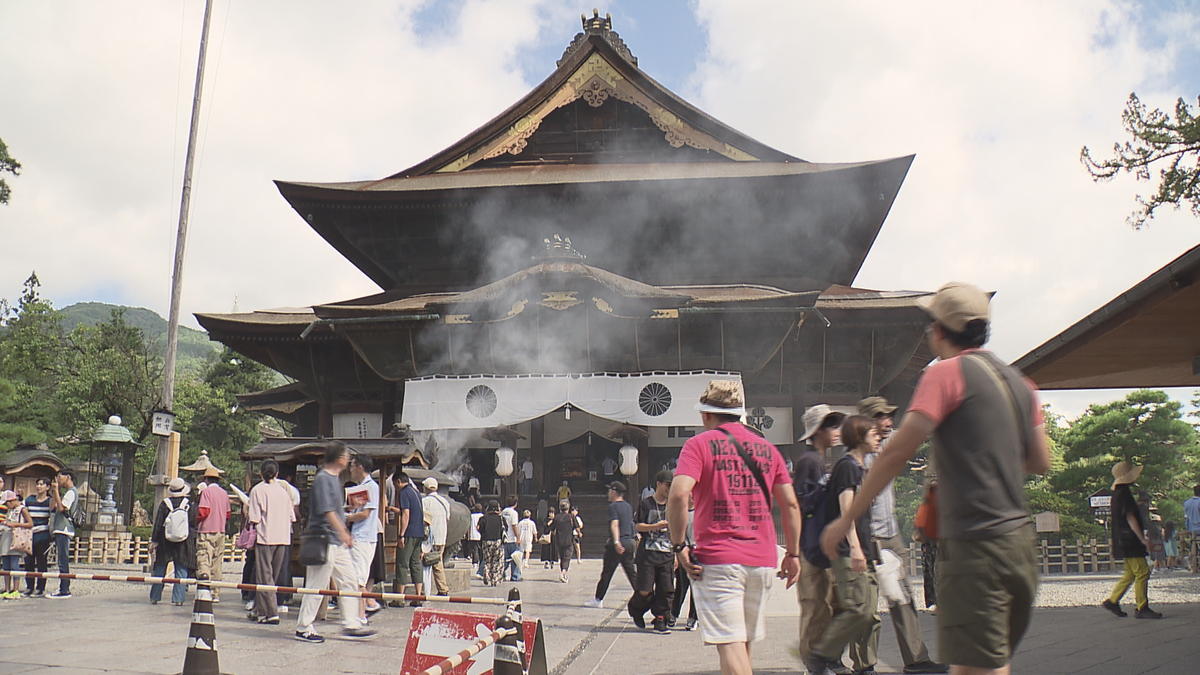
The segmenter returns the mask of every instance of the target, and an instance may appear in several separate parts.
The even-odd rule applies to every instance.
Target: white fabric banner
[[[693,371],[628,374],[599,373],[593,374],[494,376],[432,376],[406,380],[402,418],[413,430],[485,428],[522,422],[540,417],[567,404],[601,418],[641,426],[694,426],[699,424],[700,414],[694,408],[711,379],[741,380],[740,374],[720,371]]]

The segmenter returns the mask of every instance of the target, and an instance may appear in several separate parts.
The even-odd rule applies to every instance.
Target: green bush
[[[144,540],[149,540],[151,537],[153,528],[150,526],[130,526],[129,529],[132,534],[135,538],[140,538]]]

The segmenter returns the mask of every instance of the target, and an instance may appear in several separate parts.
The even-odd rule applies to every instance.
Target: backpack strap
[[[753,475],[763,494],[769,509],[772,505],[771,495],[764,476],[758,466],[752,459],[744,448],[732,433],[721,427],[717,428],[724,433],[733,444],[743,462]]]

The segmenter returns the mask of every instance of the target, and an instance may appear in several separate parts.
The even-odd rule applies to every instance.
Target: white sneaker
[[[278,607],[278,611],[281,615],[283,614],[287,614],[289,610],[287,605],[279,605]]]
[[[252,600],[245,604],[245,610],[249,612],[254,610],[255,606],[255,602],[256,601]]]
[[[594,608],[599,609],[603,608],[603,603],[600,599],[592,598],[584,602],[584,607],[589,608]]]

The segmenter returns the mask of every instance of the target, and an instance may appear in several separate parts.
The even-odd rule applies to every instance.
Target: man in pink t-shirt
[[[700,619],[701,636],[705,644],[717,645],[722,675],[750,675],[752,668],[749,643],[765,639],[765,602],[779,558],[770,502],[780,503],[787,551],[778,566],[778,577],[785,578],[790,589],[800,574],[799,543],[801,520],[799,507],[785,463],[777,448],[738,422],[746,414],[740,381],[712,380],[697,405],[707,431],[690,439],[681,451],[668,500],[668,523],[676,559],[693,581],[692,587]],[[694,500],[695,549],[685,544],[689,496]]]
[[[989,296],[970,284],[951,282],[921,303],[933,320],[927,331],[929,346],[940,361],[929,367],[918,383],[906,416],[867,474],[850,507],[822,533],[822,549],[832,558],[854,520],[867,511],[876,495],[899,474],[926,438],[933,435],[932,462],[939,478],[938,497],[939,562],[938,569],[938,638],[941,660],[950,663],[952,675],[1007,675],[1012,655],[1029,623],[1037,584],[1034,529],[1023,492],[1026,474],[1042,474],[1049,468],[1050,458],[1036,391],[1020,373],[980,347],[986,343],[989,330]]]
[[[230,504],[228,494],[220,485],[219,480],[220,476],[218,468],[211,466],[205,470],[204,479],[208,486],[199,493],[197,536],[196,548],[197,578],[203,578],[205,574],[211,581],[221,581],[222,577],[223,558],[226,540],[226,524],[230,511]],[[214,587],[212,590],[213,602],[219,602],[219,589]]]

